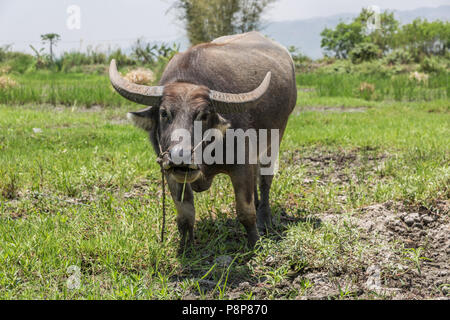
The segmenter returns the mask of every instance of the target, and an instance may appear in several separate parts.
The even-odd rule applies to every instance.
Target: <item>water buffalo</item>
[[[281,141],[289,116],[296,104],[297,95],[294,65],[290,54],[284,47],[256,32],[243,34],[221,37],[209,43],[200,44],[174,56],[167,66],[158,86],[144,86],[131,83],[121,77],[113,59],[110,66],[110,79],[113,86],[119,94],[132,101],[150,107],[127,114],[135,125],[147,131],[154,150],[161,157],[166,179],[178,212],[177,223],[181,236],[181,248],[187,243],[192,243],[195,220],[194,193],[209,190],[215,175],[222,173],[230,176],[235,195],[237,217],[246,229],[249,245],[253,248],[259,237],[258,231],[263,232],[271,223],[271,212],[269,204],[269,195],[274,173],[262,175],[261,171],[264,167],[259,160],[257,164],[248,162],[242,163],[217,162],[212,164],[186,162],[174,163],[173,157],[180,154],[191,158],[195,147],[193,139],[183,145],[173,143],[173,132],[179,128],[193,134],[195,122],[201,122],[203,132],[208,129],[218,129],[222,134],[232,129],[257,130],[257,140],[267,139],[267,152],[271,152],[270,139],[274,128],[279,131],[277,145]],[[261,129],[266,129],[270,132],[263,136],[259,133]],[[222,146],[226,145],[227,134],[222,136]],[[230,150],[224,147],[223,158]],[[258,183],[261,197],[258,200]],[[248,145],[244,151],[248,154]],[[263,151],[258,150],[258,155]]]

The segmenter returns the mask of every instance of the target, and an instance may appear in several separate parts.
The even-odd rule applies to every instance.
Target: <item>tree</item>
[[[379,18],[380,24],[377,29],[369,33],[367,28],[368,22],[375,13],[367,9],[363,9],[359,15],[352,22],[348,23],[340,22],[335,29],[331,29],[327,28],[322,31],[321,35],[322,37],[321,46],[328,53],[334,54],[338,58],[347,58],[352,50],[358,45],[362,45],[358,48],[361,49],[363,43],[372,43],[381,50],[383,54],[387,52],[391,49],[398,30],[399,22],[395,19],[393,14],[386,11],[380,14]],[[365,47],[369,48],[366,44]]]
[[[240,33],[244,33],[250,31],[257,30],[261,30],[262,28],[261,16],[269,6],[277,0],[239,0],[239,9],[236,13],[235,17],[236,21],[236,26],[235,31],[239,31]]]
[[[360,21],[354,21],[348,24],[343,22],[339,23],[334,30],[327,28],[323,30],[321,34],[322,38],[321,43],[321,47],[325,49],[329,53],[334,54],[337,58],[341,58],[346,59],[351,51],[358,44],[364,42],[366,37],[363,33],[363,26]]]
[[[36,63],[37,67],[43,67],[45,64],[45,56],[42,55],[44,48],[42,48],[39,50],[38,50],[33,46],[30,43],[30,48],[32,49],[35,54],[36,58]]]
[[[261,27],[261,17],[270,4],[277,0],[176,0],[172,6],[178,13],[178,17],[184,24],[190,41],[192,45],[210,41],[221,36],[237,33],[242,33],[254,30],[259,30]]]
[[[50,59],[52,63],[53,61],[53,46],[56,46],[56,44],[60,39],[60,35],[59,35],[55,33],[50,33],[42,35],[41,34],[41,39],[44,43],[47,42],[49,43]]]
[[[366,32],[369,41],[377,46],[381,49],[382,53],[386,53],[391,48],[392,48],[395,37],[399,29],[399,21],[396,20],[393,12],[386,11],[379,14],[379,20],[380,23],[379,28],[377,28],[370,33]],[[376,13],[367,9],[363,9],[359,16],[356,18],[363,26],[367,26],[369,19]]]
[[[175,44],[171,46],[167,44],[163,43],[159,45],[157,44],[146,43],[141,39],[137,39],[137,40],[132,47],[132,57],[138,61],[143,64],[152,64],[162,58],[170,60],[179,50],[179,45]]]
[[[396,38],[396,46],[406,48],[416,61],[421,61],[424,57],[432,55],[445,55],[450,47],[450,22],[445,22],[438,20],[431,22],[418,18],[409,24],[403,25]]]

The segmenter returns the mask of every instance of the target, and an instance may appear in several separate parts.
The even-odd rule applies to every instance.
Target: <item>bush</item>
[[[115,59],[118,65],[121,66],[127,66],[136,65],[136,60],[134,60],[130,58],[124,53],[123,53],[121,49],[118,49],[114,51],[109,55],[108,62],[112,60],[110,59]]]
[[[76,68],[80,68],[81,66],[92,65],[104,65],[108,63],[108,58],[106,54],[101,52],[91,51],[89,48],[87,53],[79,52],[66,52],[61,55],[62,56],[54,61],[60,71],[67,72],[71,71]]]
[[[314,69],[314,66],[312,66],[312,59],[307,56],[300,51],[299,49],[294,46],[291,46],[287,49],[290,53],[294,63],[295,67],[296,70],[300,72],[309,72]]]
[[[20,52],[7,51],[9,49],[0,48],[0,62],[4,62],[5,65],[9,66],[11,70],[15,72],[22,73],[26,72],[28,69],[34,65],[34,59],[31,55]]]
[[[347,74],[352,72],[352,63],[348,60],[339,59],[334,62],[330,64],[328,64],[318,69],[317,70],[318,73],[329,74]]]
[[[28,69],[34,65],[34,58],[30,55],[16,52],[16,54],[14,58],[8,63],[11,67],[11,69],[19,73],[23,73],[27,71]]]
[[[294,46],[290,46],[288,49],[288,50],[290,53],[294,62],[294,63],[298,64],[297,63],[311,62],[311,59],[300,51],[301,50]]]
[[[10,46],[0,46],[0,74],[3,68],[9,68],[12,72],[21,73],[35,72],[39,69],[46,69],[52,72],[71,72],[95,74],[104,74],[111,60],[115,59],[120,67],[146,66],[151,68],[154,72],[156,79],[159,79],[163,69],[169,61],[179,50],[179,45],[175,44],[157,44],[143,43],[138,41],[131,53],[127,54],[120,49],[104,52],[98,50],[94,50],[89,46],[86,52],[73,51],[69,52],[65,52],[57,58],[51,60],[49,55],[43,53],[44,49],[37,49],[30,44],[30,48],[34,51],[35,56],[19,52],[14,52],[10,50]],[[149,58],[146,61],[145,57]]]
[[[386,74],[386,72],[390,72],[382,68],[384,67],[381,62],[382,61],[376,60],[378,61],[374,61],[364,62],[353,66],[352,71],[354,73],[362,74],[367,75],[380,74],[378,73]]]
[[[5,46],[0,47],[0,63],[4,61],[6,59],[7,53],[9,50],[10,46],[7,45]]]
[[[438,58],[434,57],[427,57],[426,56],[420,65],[420,71],[422,71],[426,73],[436,73],[445,72],[447,69],[446,65],[439,60]]]
[[[390,77],[396,74],[402,73],[406,72],[400,67],[396,66],[388,66],[381,60],[372,60],[374,61],[364,62],[359,64],[353,65],[352,69],[352,73],[355,73],[365,75],[380,75],[384,77]]]
[[[335,63],[338,59],[336,57],[332,57],[325,55],[324,56],[324,57],[317,60],[315,61],[318,63],[324,65],[330,65]]]
[[[105,64],[97,64],[93,65],[80,65],[74,66],[68,69],[62,71],[69,73],[76,73],[91,74],[104,75],[108,74],[109,66]]]
[[[360,43],[355,46],[354,49],[351,50],[349,54],[350,58],[353,63],[359,63],[372,60],[380,57],[381,55],[381,51],[378,46],[372,43]]]
[[[384,59],[384,62],[389,65],[409,64],[409,63],[413,62],[413,58],[411,54],[407,51],[403,49],[397,49],[388,54]]]

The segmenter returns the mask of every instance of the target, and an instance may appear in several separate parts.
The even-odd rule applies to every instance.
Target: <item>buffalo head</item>
[[[109,75],[112,85],[118,93],[129,100],[149,107],[136,112],[131,112],[127,115],[137,126],[149,132],[154,146],[163,158],[163,167],[178,183],[191,183],[197,180],[201,175],[200,167],[192,162],[192,154],[195,147],[194,142],[194,122],[201,121],[203,131],[215,128],[223,132],[229,125],[228,121],[220,115],[244,111],[256,106],[270,85],[271,73],[268,72],[261,84],[252,92],[237,94],[218,92],[201,85],[183,82],[176,82],[161,86],[145,86],[132,83],[121,77],[117,70],[115,60],[111,60]],[[190,134],[191,139],[182,139],[173,141],[174,131],[181,129]],[[173,161],[174,157],[185,159],[181,163]]]

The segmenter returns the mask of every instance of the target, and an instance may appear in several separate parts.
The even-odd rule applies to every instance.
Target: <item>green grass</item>
[[[450,95],[449,74],[444,72],[437,74],[431,74],[428,83],[419,83],[410,80],[408,75],[398,75],[391,77],[379,75],[303,73],[297,75],[297,82],[301,87],[313,89],[317,97],[323,98],[358,99],[369,102],[378,101],[425,101],[446,100]],[[44,71],[11,76],[19,85],[13,88],[5,89],[0,88],[0,103],[19,105],[34,103],[71,106],[75,105],[88,107],[96,105],[107,106],[132,105],[115,93],[110,84],[107,75],[76,73],[68,73]],[[374,92],[368,91],[360,91],[360,85],[364,82],[374,85]],[[157,66],[154,71],[159,75],[161,66]]]
[[[360,97],[323,96],[322,91],[300,92],[298,107],[291,116],[282,146],[279,172],[273,184],[271,204],[277,227],[272,235],[262,240],[260,249],[254,252],[247,250],[244,229],[235,219],[232,187],[227,176],[217,177],[211,190],[196,196],[197,218],[195,248],[189,255],[177,256],[178,234],[172,200],[168,202],[168,218],[165,244],[159,241],[162,216],[159,166],[144,133],[133,127],[124,120],[129,107],[119,107],[126,103],[109,89],[106,79],[88,76],[81,78],[77,74],[55,80],[72,91],[75,98],[68,103],[71,107],[27,104],[35,98],[31,92],[42,86],[44,77],[30,75],[27,79],[32,86],[1,100],[25,105],[0,104],[0,299],[179,299],[188,297],[225,299],[280,298],[292,299],[305,294],[314,286],[307,278],[300,277],[297,284],[280,290],[289,279],[307,270],[321,270],[327,272],[356,272],[365,266],[370,246],[357,231],[345,223],[316,222],[314,218],[326,213],[347,216],[364,206],[393,200],[413,206],[433,207],[436,201],[450,198],[449,146],[450,142],[450,116],[447,99],[414,102],[368,101]],[[67,288],[67,281],[73,274],[70,265],[81,269],[81,288],[73,290]],[[354,297],[356,293],[339,283],[336,298]],[[118,107],[92,111],[79,105],[114,105]],[[216,259],[228,255],[232,264],[223,267]],[[411,270],[420,270],[421,260],[411,259]],[[237,287],[242,281],[251,283],[250,287]],[[286,215],[295,220],[287,224],[284,220]],[[360,108],[362,112],[345,112]],[[259,291],[252,290],[257,282]]]
[[[60,73],[40,71],[41,72],[11,76],[19,84],[15,88],[0,89],[0,103],[7,104],[15,104],[19,105],[32,103],[73,106],[74,105],[90,107],[95,105],[106,106],[119,106],[132,104],[118,96],[110,85],[108,77],[104,75],[77,73]]]
[[[297,75],[297,81],[299,85],[306,87],[313,87],[317,91],[317,95],[321,97],[351,97],[379,101],[387,100],[402,101],[431,101],[439,99],[446,99],[450,96],[449,75],[448,73],[431,74],[428,83],[420,83],[410,80],[408,74],[396,75],[391,77],[380,75],[341,74],[302,73]],[[360,90],[360,85],[364,82],[374,85],[374,92]]]

